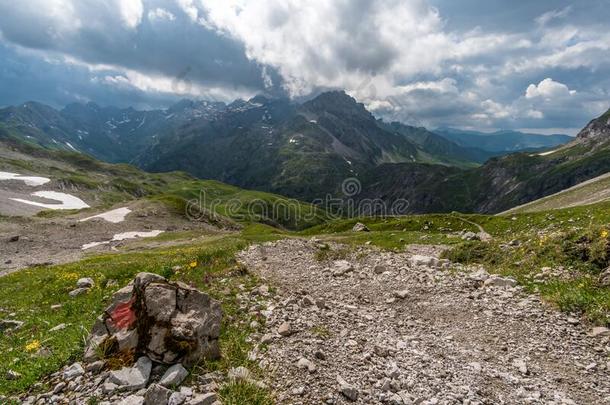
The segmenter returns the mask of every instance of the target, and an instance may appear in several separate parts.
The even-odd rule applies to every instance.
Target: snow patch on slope
[[[103,213],[93,216],[82,219],[78,222],[83,222],[99,218],[107,221],[111,223],[119,223],[124,221],[126,216],[127,215],[132,212],[129,208],[125,207],[120,208]]]
[[[61,202],[50,204],[16,198],[10,198],[12,200],[26,204],[54,210],[65,210],[89,208],[89,205],[77,197],[69,194],[52,191],[40,191],[32,194],[32,196]]]
[[[24,176],[19,174],[6,172],[0,172],[0,181],[5,180],[14,180],[23,181],[26,185],[35,187],[36,186],[40,186],[45,184],[51,181],[49,178],[33,176]]]
[[[165,231],[158,230],[154,230],[149,232],[143,231],[127,232],[116,234],[113,237],[111,241],[95,242],[87,243],[82,246],[82,250],[86,250],[95,247],[103,245],[109,244],[114,241],[121,241],[130,239],[143,238],[148,238],[155,237],[163,233]]]

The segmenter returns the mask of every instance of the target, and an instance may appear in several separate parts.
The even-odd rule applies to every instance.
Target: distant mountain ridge
[[[132,108],[101,107],[94,103],[72,104],[59,111],[39,103],[32,102],[0,110],[0,123],[27,141],[48,148],[80,151],[109,162],[129,162],[151,171],[183,170],[202,178],[212,178],[240,186],[278,192],[295,197],[313,199],[335,191],[343,178],[357,175],[385,163],[423,162],[462,167],[475,167],[492,155],[470,148],[463,148],[432,133],[424,137],[412,135],[426,130],[395,124],[391,127],[376,119],[363,105],[341,91],[326,92],[300,105],[285,99],[272,99],[260,96],[227,104],[218,102],[183,100],[165,110],[138,111]]]
[[[165,110],[141,111],[98,106],[92,103],[71,105],[59,111],[35,102],[0,110],[0,127],[23,140],[50,148],[80,151],[111,162],[130,162],[148,171],[157,172],[181,170],[201,178],[214,179],[244,188],[261,190],[310,201],[329,195],[341,195],[341,184],[347,178],[355,177],[361,180],[364,190],[357,198],[375,198],[390,202],[399,199],[410,199],[410,212],[452,211],[499,212],[562,190],[610,170],[610,160],[604,157],[608,149],[603,141],[607,122],[592,122],[579,138],[544,137],[544,149],[553,149],[546,154],[501,152],[461,145],[431,131],[398,123],[387,123],[375,118],[363,105],[342,91],[326,92],[300,105],[287,100],[258,96],[246,101],[238,100],[230,104],[184,100]],[[517,134],[529,138],[528,144],[517,144],[513,138],[502,148],[541,147],[535,134]],[[568,145],[557,145],[557,140],[570,139]],[[499,138],[497,134],[484,136],[491,139]]]
[[[480,167],[468,170],[448,170],[431,164],[424,168],[410,164],[378,166],[364,178],[361,199],[380,198],[390,204],[399,199],[409,200],[409,212],[448,212],[453,211],[491,213],[499,213],[559,192],[610,172],[610,110],[600,117],[591,121],[570,143],[561,146],[548,153],[516,153],[491,159]]]
[[[526,133],[510,130],[502,130],[491,133],[487,133],[476,131],[453,129],[455,128],[437,128],[434,132],[451,141],[463,147],[476,147],[489,152],[500,153],[524,151],[531,151],[552,148],[569,142],[575,138],[568,135],[559,134],[549,135]]]

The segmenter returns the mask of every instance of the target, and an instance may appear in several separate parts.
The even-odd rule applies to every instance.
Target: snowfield
[[[130,239],[143,238],[148,238],[155,237],[163,233],[164,231],[159,230],[147,231],[149,232],[143,231],[127,232],[115,234],[112,239],[108,241],[87,243],[82,246],[82,250],[86,250],[95,247],[108,244],[115,241],[121,241]]]
[[[6,172],[0,172],[0,181],[5,180],[12,180],[23,181],[26,185],[35,187],[43,185],[48,183],[51,181],[49,178],[33,176],[24,176],[19,174]]]
[[[11,198],[11,200],[47,209],[58,210],[65,210],[89,208],[89,205],[77,197],[69,194],[52,191],[40,191],[32,194],[32,196],[61,202],[52,204],[16,198]]]
[[[78,222],[85,222],[94,219],[102,219],[108,222],[113,223],[119,223],[123,222],[128,214],[132,212],[129,208],[125,207],[120,208],[103,213],[93,216],[82,219]]]

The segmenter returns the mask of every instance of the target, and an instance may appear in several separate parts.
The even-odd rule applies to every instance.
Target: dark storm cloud
[[[94,100],[100,103],[156,107],[186,96],[227,100],[263,92],[303,97],[323,89],[344,88],[380,116],[433,127],[443,125],[480,128],[578,128],[610,106],[610,36],[607,27],[610,11],[606,0],[561,0],[527,1],[481,0],[357,0],[349,1],[308,0],[77,0],[23,0],[18,7],[0,0],[0,86],[0,104],[12,104],[35,98],[58,105],[77,100]]]
[[[110,65],[136,71],[143,74],[173,77],[187,74],[189,80],[205,86],[220,86],[235,90],[248,88],[255,92],[265,90],[262,68],[258,63],[247,58],[242,44],[191,22],[181,9],[172,1],[149,1],[144,3],[140,14],[136,11],[132,20],[124,20],[117,3],[87,0],[68,2],[52,0],[48,3],[56,3],[57,9],[40,2],[42,9],[37,12],[35,8],[36,1],[25,1],[23,7],[16,7],[0,1],[0,30],[5,42],[27,48],[69,56],[89,65]],[[64,8],[66,3],[73,4],[73,10]],[[267,69],[268,74],[276,76],[272,69]],[[160,16],[156,17],[157,10],[161,10]]]
[[[0,107],[15,105],[34,100],[46,103],[58,109],[72,102],[83,102],[94,101],[102,105],[116,105],[122,107],[132,106],[142,109],[162,108],[179,100],[181,96],[175,95],[142,91],[136,88],[119,88],[112,86],[101,86],[86,67],[70,64],[42,60],[39,55],[25,52],[19,52],[0,43],[0,90]],[[106,74],[118,74],[118,72],[107,71]]]

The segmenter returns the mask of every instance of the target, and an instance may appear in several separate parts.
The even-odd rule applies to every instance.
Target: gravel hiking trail
[[[610,348],[608,329],[592,327],[541,302],[537,296],[525,292],[512,280],[490,275],[481,268],[466,268],[438,259],[444,247],[412,246],[402,253],[387,252],[368,247],[355,248],[339,260],[321,260],[316,256],[323,244],[317,240],[290,239],[253,246],[240,253],[239,259],[248,269],[261,277],[273,293],[269,294],[266,286],[243,294],[244,305],[266,317],[265,327],[256,337],[262,342],[252,354],[269,373],[271,386],[280,404],[610,404],[610,385],[608,355]]]

